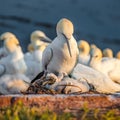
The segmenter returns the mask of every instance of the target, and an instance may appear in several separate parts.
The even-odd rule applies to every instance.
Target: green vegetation
[[[55,112],[47,110],[45,111],[43,111],[39,108],[41,107],[28,107],[24,106],[22,102],[19,101],[18,103],[12,106],[4,108],[0,108],[0,120],[120,120],[119,112],[120,112],[118,109],[114,109],[105,111],[106,110],[100,110],[96,109],[92,110],[88,109],[88,107],[86,105],[82,108],[79,110],[69,110],[65,109],[67,110],[60,112]]]

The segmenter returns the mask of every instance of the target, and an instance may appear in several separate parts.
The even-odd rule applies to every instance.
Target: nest
[[[36,79],[32,80],[32,81],[29,87],[28,88],[23,94],[57,94],[59,93],[54,90],[55,89],[50,89],[46,88],[46,85],[51,85],[55,83],[57,81],[52,77],[46,78],[44,75],[43,73],[42,76],[41,75],[39,79]]]

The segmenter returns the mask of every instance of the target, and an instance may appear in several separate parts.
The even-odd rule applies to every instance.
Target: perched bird
[[[88,42],[84,40],[80,40],[78,43],[79,53],[78,62],[85,65],[88,65],[88,63],[90,59],[90,53],[89,55],[90,51],[90,47]]]
[[[112,49],[108,48],[107,48],[103,50],[103,57],[106,57],[113,58],[113,53]]]
[[[89,66],[90,66],[95,69],[103,73],[108,76],[114,81],[120,83],[120,60],[119,60],[115,58],[107,58],[107,60],[105,56],[105,58],[103,57],[102,59],[102,52],[99,48],[95,48],[91,50],[91,62],[90,60]]]
[[[82,81],[84,82],[86,81],[90,86],[92,91],[96,91],[100,93],[109,93],[107,94],[113,93],[120,92],[120,84],[118,84],[113,81],[106,75],[101,72],[98,71],[88,66],[83,65],[78,63],[74,69],[73,70],[71,74],[71,75],[73,78],[78,80],[82,82]]]
[[[120,51],[118,51],[117,55],[116,53],[116,58],[119,59],[120,59]]]
[[[21,94],[21,92],[24,92],[28,89],[30,81],[28,77],[27,77],[23,74],[7,74],[3,75],[0,79],[0,94],[6,95],[7,94]]]
[[[6,32],[2,34],[1,34],[0,38],[0,42],[4,41],[2,42],[4,43],[6,39],[11,38],[12,39],[13,37],[13,39],[17,37],[12,33],[10,32]],[[4,57],[8,55],[8,52],[4,46],[1,48],[0,49],[0,60],[3,56]]]
[[[0,61],[0,76],[2,76],[4,74],[12,74],[19,73],[23,74],[22,73],[24,74],[26,72],[27,68],[27,67],[24,60],[24,55],[20,46],[19,43],[18,39],[15,37],[11,37],[7,38],[4,38],[4,43],[5,49],[6,49],[8,54],[7,56],[2,58]]]
[[[65,18],[62,18],[57,24],[56,29],[57,33],[57,37],[52,41],[52,43],[47,46],[43,53],[42,59],[42,63],[43,69],[45,72],[46,73],[53,73],[58,76],[61,80],[65,74],[66,75],[70,74],[76,64],[78,57],[79,52],[78,50],[77,43],[74,37],[73,36],[74,29],[73,25],[71,21]]]

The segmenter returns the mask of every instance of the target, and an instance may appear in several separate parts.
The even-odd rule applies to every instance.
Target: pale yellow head
[[[4,45],[7,50],[8,50],[8,52],[12,53],[13,52],[18,48],[19,44],[19,43],[18,39],[14,37],[15,38],[9,38],[5,40]]]
[[[102,59],[102,51],[98,48],[92,48],[90,52],[91,58],[98,61]]]
[[[82,53],[86,55],[88,55],[90,51],[90,47],[88,42],[84,40],[80,40],[78,43],[78,46],[80,54]]]
[[[112,49],[108,48],[107,48],[103,50],[103,57],[106,57],[113,58],[113,53]]]
[[[116,58],[120,59],[120,51],[116,54]]]
[[[71,37],[74,31],[74,27],[71,21],[65,18],[62,18],[57,24],[56,28],[57,34],[57,35],[62,34],[64,34],[67,39],[69,40]]]
[[[98,47],[94,44],[91,44],[90,47],[90,49],[96,48]]]
[[[41,37],[45,37],[46,36],[45,33],[39,30],[37,30],[31,33],[31,41],[33,41],[40,38]]]
[[[6,32],[2,34],[1,33],[0,40],[5,40],[9,38],[16,38],[16,37],[13,33],[9,32]]]

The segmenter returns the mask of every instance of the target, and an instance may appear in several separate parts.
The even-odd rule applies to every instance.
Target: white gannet
[[[74,29],[73,25],[71,21],[65,18],[62,18],[57,24],[56,29],[57,33],[57,37],[52,41],[52,43],[47,46],[43,53],[42,59],[42,63],[43,69],[45,72],[46,73],[53,73],[59,77],[61,79],[63,78],[63,74],[66,75],[66,74],[70,74],[72,70],[76,64],[78,57],[79,52],[78,50],[77,43],[74,37],[73,36]]]
[[[30,81],[29,78],[28,78],[23,74],[7,74],[3,75],[0,79],[0,94],[5,94],[3,95],[10,94],[21,94],[21,92],[24,92],[28,89]]]
[[[7,56],[2,58],[0,61],[0,76],[6,73],[7,74],[23,73],[25,73],[27,68],[27,67],[24,60],[24,55],[20,46],[19,43],[18,39],[15,37],[13,38],[11,37],[4,40],[4,45],[8,53],[8,54]]]
[[[95,69],[107,75],[114,81],[120,83],[120,60],[119,60],[115,58],[109,58],[103,57],[102,59],[102,52],[99,48],[95,48],[91,50],[91,59],[89,65],[90,66]]]
[[[106,57],[113,58],[113,53],[112,49],[108,48],[107,48],[103,50],[103,57]]]
[[[3,42],[8,38],[16,38],[16,37],[13,33],[9,32],[6,32],[0,35],[0,42],[1,42],[5,43]],[[0,48],[0,60],[3,56],[4,57],[8,55],[8,53],[5,47],[4,46]]]
[[[80,40],[78,43],[79,53],[78,62],[85,65],[88,65],[88,63],[90,59],[90,53],[89,55],[90,51],[90,47],[88,42],[84,40]]]
[[[107,94],[111,93],[120,92],[120,84],[118,84],[113,81],[106,75],[92,68],[81,64],[77,64],[72,73],[71,74],[72,77],[80,81],[86,80],[86,82],[90,85],[94,87],[92,88],[96,89],[94,90],[100,93],[109,93]]]

